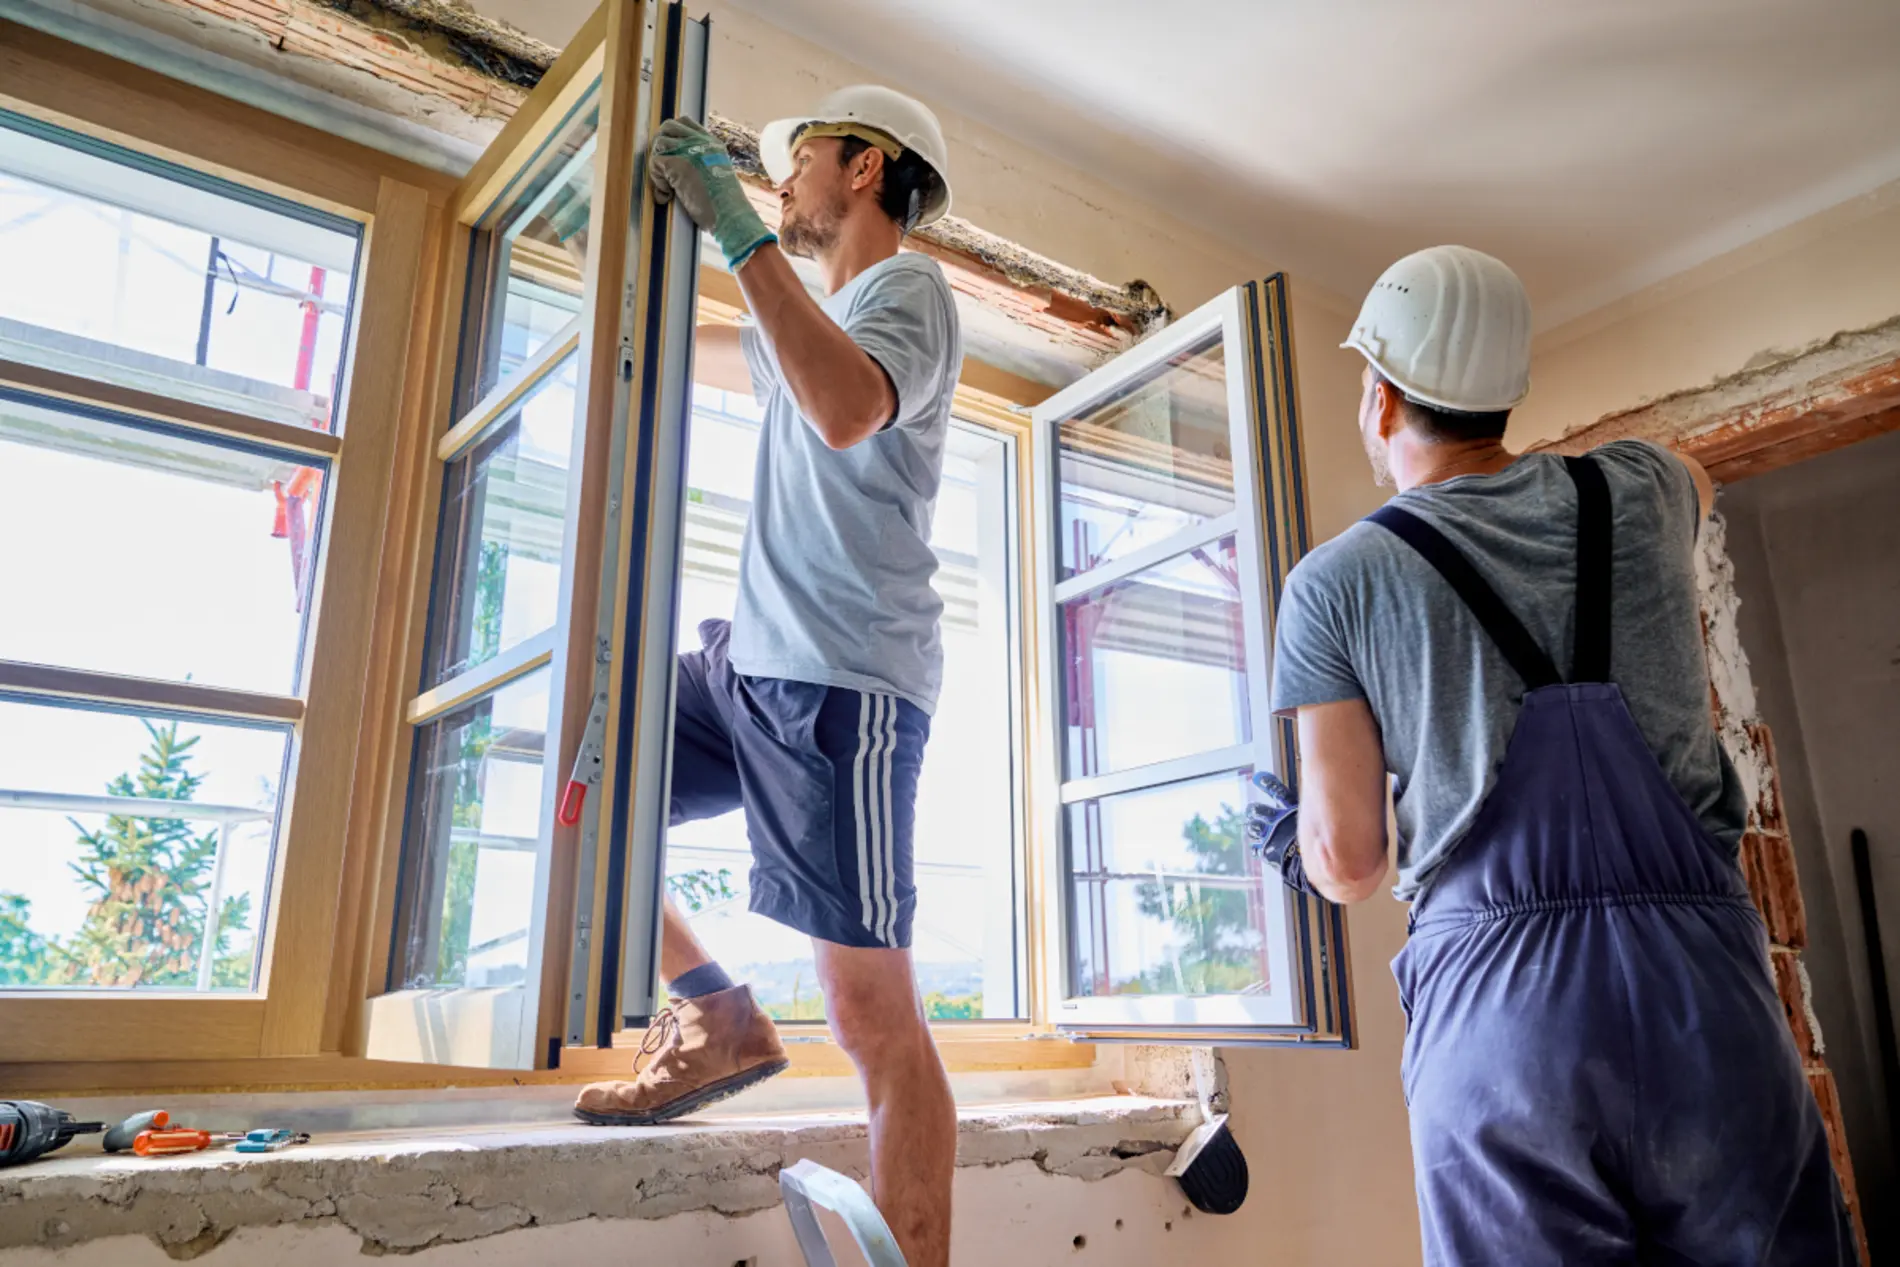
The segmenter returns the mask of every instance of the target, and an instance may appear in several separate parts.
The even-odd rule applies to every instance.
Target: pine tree
[[[30,900],[19,893],[0,892],[0,986],[30,986],[47,984],[51,967],[48,940],[30,927]]]
[[[94,896],[84,924],[68,942],[53,949],[59,960],[49,982],[114,987],[192,988],[196,983],[198,953],[202,943],[210,877],[217,850],[217,831],[196,835],[188,820],[109,815],[102,830],[88,832],[75,820],[83,855],[71,868]],[[176,720],[161,727],[145,720],[152,747],[141,757],[137,775],[120,775],[107,786],[109,795],[190,802],[203,779],[188,768],[198,737],[180,738]],[[217,952],[248,928],[249,900],[244,896],[224,901]],[[238,988],[250,986],[247,961]],[[228,968],[224,975],[228,981],[238,973]]]
[[[1183,943],[1170,963],[1150,969],[1139,977],[1140,993],[1228,993],[1258,983],[1260,940],[1250,914],[1251,891],[1248,886],[1170,880],[1142,882],[1137,891],[1138,908],[1143,916],[1172,923]],[[1218,819],[1211,824],[1199,813],[1182,828],[1194,871],[1211,876],[1234,877],[1247,875],[1244,813],[1224,805]]]

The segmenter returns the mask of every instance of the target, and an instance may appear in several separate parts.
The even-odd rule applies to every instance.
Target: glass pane
[[[1072,992],[1078,996],[1163,994],[1182,995],[1257,993],[1268,987],[1266,893],[1259,862],[1245,846],[1244,828],[1249,770],[1243,770],[1069,805],[1066,810],[1067,844],[1072,892]]]
[[[1059,579],[1065,579],[1163,539],[1187,527],[1231,511],[1235,505],[1223,343],[1217,331],[1085,413],[1061,423],[1058,431]]]
[[[204,177],[175,178],[153,160],[115,161],[89,142],[59,143],[51,129],[15,126],[16,117],[0,113],[0,316],[0,356],[297,425],[329,429],[337,397],[359,236],[323,217],[303,218],[209,189]]]
[[[435,622],[432,631],[432,682],[442,682],[553,626],[556,621],[569,462],[574,428],[577,357],[571,354],[546,376],[491,433],[452,461],[445,475],[445,503],[439,539]]]
[[[287,729],[224,725],[197,720],[58,707],[0,698],[0,987],[94,988],[251,991],[267,908],[275,829],[289,737]],[[138,813],[114,812],[114,802],[127,798]]]
[[[580,313],[586,264],[590,251],[588,236],[598,124],[597,106],[590,99],[532,162],[504,205],[483,219],[496,227],[491,236],[478,239],[474,249],[492,251],[494,287],[490,304],[486,355],[474,396],[508,380],[559,330]]]
[[[537,850],[540,846],[544,742],[550,674],[545,667],[501,687],[492,694],[419,729],[405,845],[397,960],[392,969],[393,988],[512,986],[526,981]]]
[[[1251,716],[1235,538],[1227,537],[1071,601],[1059,609],[1065,679],[1065,777],[1072,779],[1102,774],[1250,741]]]
[[[934,583],[943,600],[944,683],[920,779],[914,847],[918,903],[912,954],[926,1009],[938,1021],[1020,1017],[1017,925],[1020,910],[1013,759],[1015,692],[1011,670],[1015,586],[1007,473],[1013,458],[1007,444],[989,433],[958,426],[950,434],[932,541],[940,564]],[[735,978],[748,981],[766,1009],[781,1020],[820,1020],[825,1015],[808,937],[748,911],[751,856],[742,812],[674,827],[667,838],[667,889],[697,934]],[[699,647],[698,622],[732,617],[738,554],[749,509],[760,413],[752,398],[696,386],[690,450],[685,562],[679,635],[682,650]]]
[[[311,575],[317,554],[324,472],[288,456],[180,437],[18,394],[0,393],[0,543],[0,657],[134,676],[285,694],[296,693]]]

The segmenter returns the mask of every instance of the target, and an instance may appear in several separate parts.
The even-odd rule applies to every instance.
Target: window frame
[[[1035,407],[1031,446],[1036,452],[1034,532],[1039,544],[1034,607],[1042,622],[1036,774],[1038,827],[1045,836],[1044,990],[1052,1026],[1079,1038],[1170,1043],[1353,1045],[1343,913],[1333,904],[1287,889],[1266,895],[1267,935],[1282,947],[1269,962],[1293,979],[1256,1007],[1246,995],[1085,997],[1071,987],[1073,892],[1067,861],[1066,805],[1090,797],[1163,787],[1248,766],[1287,774],[1297,769],[1297,734],[1291,721],[1270,713],[1271,633],[1283,583],[1310,543],[1286,277],[1280,274],[1225,292]],[[1065,776],[1059,610],[1062,605],[1230,535],[1236,540],[1252,738],[1220,749],[1078,779]],[[1204,344],[1222,346],[1234,479],[1234,508],[1075,577],[1058,581],[1059,428]]]
[[[447,418],[459,384],[454,350],[468,277],[469,225],[512,176],[497,145],[460,181],[0,18],[11,78],[0,90],[0,107],[364,224],[336,433],[307,431],[29,366],[0,363],[0,383],[191,429],[305,450],[334,462],[316,620],[306,638],[305,697],[255,698],[59,669],[0,667],[0,688],[60,699],[106,697],[167,708],[249,709],[297,724],[295,785],[286,789],[269,944],[255,995],[0,993],[15,1023],[0,1035],[0,1078],[19,1094],[208,1087],[430,1086],[570,1082],[623,1071],[637,1030],[543,1056],[529,1072],[367,1060],[368,1001],[387,974],[415,702],[423,657]],[[1094,1061],[1089,1043],[1064,1041],[1052,1020],[1051,974],[1063,961],[1050,798],[1039,737],[1045,718],[1037,530],[1050,502],[1036,475],[1039,436],[1026,411],[1053,393],[1003,370],[969,360],[957,391],[956,417],[1014,438],[1016,495],[1018,826],[1024,1020],[944,1022],[933,1027],[951,1072],[1080,1068]],[[1302,903],[1299,936],[1332,970],[1313,1001],[1327,1023],[1302,1041],[1351,1043],[1344,922],[1336,907]],[[590,60],[604,56],[608,16],[603,5],[544,78],[553,104],[521,109],[502,134],[517,140],[553,130],[591,81]],[[1279,365],[1271,388],[1256,388],[1255,409],[1288,419],[1294,404],[1283,278],[1264,283],[1272,313],[1248,318],[1256,357]],[[822,1025],[787,1026],[794,1068],[811,1074],[849,1074],[849,1065]],[[573,835],[559,836],[546,916],[551,927],[570,925],[577,860]],[[743,304],[731,275],[700,267],[699,320],[735,319]],[[1269,530],[1266,553],[1275,584],[1304,546],[1304,504]],[[539,1037],[561,1033],[567,962],[550,955],[543,964]],[[578,750],[585,713],[568,708],[553,769],[558,783]],[[1266,426],[1258,437],[1264,462],[1298,464],[1297,437]],[[550,663],[567,656],[571,693],[591,683],[592,647],[550,648]],[[1257,1032],[1177,1034],[1184,1042],[1257,1042]],[[142,1059],[116,1057],[131,1026],[144,1037]],[[1090,1036],[1153,1043],[1168,1035],[1132,1029]],[[587,495],[605,503],[608,476]],[[1281,744],[1292,743],[1290,723],[1278,722]]]
[[[276,850],[255,991],[208,996],[182,991],[0,991],[12,1023],[0,1037],[0,1070],[51,1062],[99,1062],[100,1053],[122,1051],[125,1032],[142,1032],[144,1048],[178,1060],[222,1061],[319,1054],[339,996],[329,972],[338,944],[346,855],[362,826],[351,783],[369,702],[365,685],[377,657],[371,610],[352,600],[379,570],[402,421],[415,404],[415,377],[407,373],[419,334],[413,298],[449,181],[431,172],[1,20],[11,75],[0,91],[0,109],[127,154],[130,167],[155,159],[206,176],[357,224],[361,240],[331,434],[17,362],[0,363],[0,386],[61,404],[103,410],[143,425],[210,440],[259,442],[325,463],[324,532],[313,568],[312,611],[297,690],[280,695],[147,680],[108,673],[9,662],[0,665],[0,690],[32,702],[96,705],[289,723],[289,776],[281,793]]]

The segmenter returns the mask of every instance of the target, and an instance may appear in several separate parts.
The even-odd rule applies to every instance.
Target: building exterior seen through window
[[[78,671],[89,685],[68,702],[0,693],[0,988],[250,990],[255,982],[294,721],[261,721],[256,708],[194,708],[177,714],[138,705],[129,678],[171,683],[185,702],[197,688],[223,688],[294,707],[301,688],[329,465],[322,457],[9,386],[0,391],[0,663]],[[0,361],[123,387],[298,429],[333,432],[360,235],[353,224],[0,112]]]

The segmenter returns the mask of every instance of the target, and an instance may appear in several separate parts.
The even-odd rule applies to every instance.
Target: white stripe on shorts
[[[866,763],[873,732],[871,724],[872,699],[868,693],[860,693],[859,741],[854,766],[853,789],[858,871],[863,923],[867,930],[873,929],[872,889],[868,846],[865,785]]]
[[[898,738],[897,728],[898,702],[893,696],[888,702],[887,721],[889,736],[881,771],[882,782],[880,804],[884,850],[883,871],[885,911],[884,927],[879,938],[888,946],[895,946],[895,925],[898,914],[898,906],[895,888],[895,863],[894,848],[896,835],[891,787],[895,750]]]

